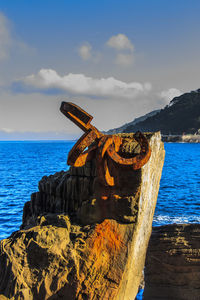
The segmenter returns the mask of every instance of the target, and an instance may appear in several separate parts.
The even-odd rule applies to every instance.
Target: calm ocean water
[[[66,160],[68,153],[74,142],[70,141],[48,141],[36,142],[0,142],[0,239],[8,237],[13,231],[18,230],[21,223],[23,206],[26,201],[30,200],[31,193],[37,191],[38,181],[45,175],[49,175],[61,170],[67,170]],[[200,144],[189,144],[167,143],[165,145],[166,155],[165,160],[156,210],[154,218],[154,226],[172,223],[200,222],[200,178],[199,174],[200,168]]]

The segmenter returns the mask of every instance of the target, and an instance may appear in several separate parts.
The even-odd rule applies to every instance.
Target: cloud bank
[[[133,98],[139,95],[146,94],[151,90],[151,84],[147,83],[131,82],[129,83],[115,79],[114,77],[102,78],[98,79],[87,76],[83,74],[76,74],[70,73],[61,77],[55,70],[49,69],[41,69],[37,74],[33,74],[26,77],[21,80],[21,83],[34,88],[44,90],[53,89],[57,89],[71,93],[80,95],[103,96],[116,97],[121,98]]]

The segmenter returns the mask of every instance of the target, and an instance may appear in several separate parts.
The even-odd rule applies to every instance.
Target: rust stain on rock
[[[101,223],[97,225],[96,226],[93,234],[92,237],[89,242],[89,245],[92,256],[93,255],[98,259],[103,251],[105,251],[110,255],[115,255],[117,251],[119,251],[123,244],[123,241],[119,231],[118,232],[117,226],[116,224],[112,224],[111,221],[106,219]]]

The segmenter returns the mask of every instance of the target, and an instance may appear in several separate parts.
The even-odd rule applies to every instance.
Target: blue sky
[[[199,37],[200,25],[199,10],[200,12],[200,1],[164,1],[133,1],[110,1],[57,1],[53,0],[33,1],[8,1],[0,0],[0,139],[5,139],[50,138],[74,138],[82,133],[59,113],[59,107],[61,100],[74,102],[84,108],[94,116],[93,124],[102,130],[119,126],[131,120],[152,110],[165,106],[175,96],[188,91],[199,88],[200,58],[200,41]]]

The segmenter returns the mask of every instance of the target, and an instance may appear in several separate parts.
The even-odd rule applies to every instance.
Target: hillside
[[[126,132],[126,128],[130,126],[132,126],[147,119],[147,118],[152,116],[158,113],[160,110],[158,109],[146,114],[143,116],[136,118],[132,121],[121,126],[117,128],[111,129],[104,133],[109,134],[114,134],[124,132]]]
[[[149,117],[142,121],[140,121],[135,124],[128,124],[124,129],[123,127],[123,132],[134,132],[138,130],[145,131],[156,131],[160,130],[162,134],[166,135],[171,134],[173,135],[192,134],[196,133],[200,127],[200,89],[187,93],[175,98],[163,109],[162,109],[154,115]]]

